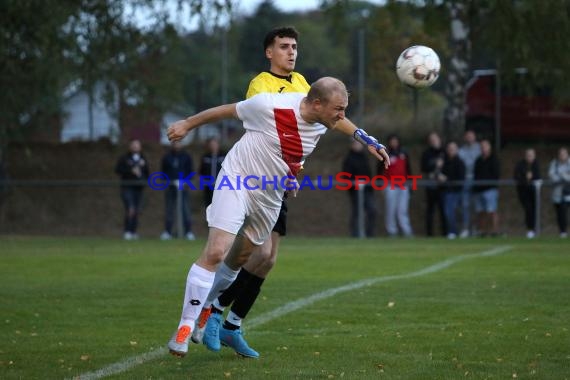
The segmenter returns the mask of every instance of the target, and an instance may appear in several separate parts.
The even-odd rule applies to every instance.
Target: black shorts
[[[281,207],[277,221],[273,229],[273,231],[278,233],[281,236],[286,236],[286,232],[287,228],[286,229],[287,219],[287,213],[288,209],[287,204],[285,199],[283,199]]]

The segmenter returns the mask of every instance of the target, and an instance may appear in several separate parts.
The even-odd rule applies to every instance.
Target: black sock
[[[245,284],[249,283],[252,274],[246,270],[242,268],[233,283],[218,297],[218,301],[221,306],[226,307],[230,305],[237,297],[241,293],[244,288]]]
[[[240,326],[235,325],[231,323],[226,320],[225,320],[223,324],[223,328],[229,330],[236,330],[240,328]]]
[[[231,311],[238,316],[243,319],[245,318],[255,302],[260,292],[260,289],[265,279],[260,277],[250,274],[250,278],[248,282],[244,285],[243,289],[240,293],[236,298],[231,308]]]

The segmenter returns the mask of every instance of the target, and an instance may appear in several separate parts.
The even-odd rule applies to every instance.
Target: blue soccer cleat
[[[244,357],[257,359],[260,356],[258,352],[249,347],[247,343],[243,337],[241,329],[233,330],[229,330],[222,327],[219,330],[219,339],[222,345],[230,347],[234,349],[236,353]]]
[[[216,352],[220,351],[221,347],[220,340],[220,329],[222,322],[222,314],[216,313],[211,313],[207,321],[206,326],[203,337],[203,342],[209,350]]]

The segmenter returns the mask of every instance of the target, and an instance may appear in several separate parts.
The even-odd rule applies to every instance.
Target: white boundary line
[[[275,319],[319,301],[329,298],[337,294],[342,293],[377,284],[397,280],[418,277],[434,273],[449,267],[459,262],[470,259],[482,257],[496,256],[512,249],[512,246],[500,246],[475,254],[467,254],[453,257],[416,271],[404,274],[378,277],[363,280],[355,282],[342,286],[330,289],[293,301],[250,320],[247,323],[249,329],[254,328]],[[88,372],[77,376],[72,379],[80,380],[94,380],[125,372],[136,366],[155,359],[167,354],[168,351],[165,346],[142,354],[130,357],[92,372]]]

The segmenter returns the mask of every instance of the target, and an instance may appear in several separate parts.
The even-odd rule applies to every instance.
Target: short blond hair
[[[323,103],[327,103],[330,99],[332,94],[339,93],[347,98],[348,98],[348,92],[344,83],[338,79],[333,77],[322,77],[313,83],[307,95],[307,100],[311,102],[318,99]]]

